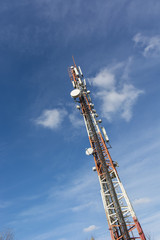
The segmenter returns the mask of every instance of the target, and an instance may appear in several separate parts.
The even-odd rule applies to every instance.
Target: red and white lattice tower
[[[86,127],[91,147],[86,150],[86,154],[93,156],[95,162],[95,166],[93,169],[97,171],[101,189],[101,194],[104,207],[107,219],[112,240],[133,240],[137,239],[146,240],[144,233],[134,211],[130,201],[119,177],[116,168],[118,163],[113,161],[108,150],[109,146],[110,146],[108,137],[104,128],[100,126],[101,120],[97,120],[98,115],[97,115],[90,97],[90,91],[87,90],[86,83],[85,79],[82,73],[81,68],[76,66],[75,61],[73,66],[69,67],[69,75],[74,88],[74,89],[71,93],[71,97],[73,97],[75,101],[79,103],[77,107],[82,113]]]

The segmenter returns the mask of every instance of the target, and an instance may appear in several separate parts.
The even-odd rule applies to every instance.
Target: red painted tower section
[[[86,149],[86,155],[93,155],[95,166],[94,170],[96,170],[98,175],[99,180],[101,189],[101,194],[104,207],[109,227],[110,234],[112,240],[133,240],[137,239],[146,240],[144,233],[134,211],[130,201],[119,177],[117,171],[116,167],[118,166],[117,162],[113,161],[108,150],[110,146],[108,137],[106,133],[105,128],[101,126],[101,119],[97,120],[98,116],[95,109],[90,96],[90,91],[87,90],[86,81],[82,73],[81,68],[76,66],[74,61],[74,65],[69,68],[69,75],[74,89],[71,93],[71,95],[77,104],[78,103],[77,107],[81,112],[83,116],[86,127],[91,148]]]

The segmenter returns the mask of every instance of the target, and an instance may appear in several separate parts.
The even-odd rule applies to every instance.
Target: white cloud
[[[94,86],[95,86],[99,87],[99,91],[96,95],[102,102],[101,109],[103,113],[103,116],[110,121],[111,121],[114,114],[118,113],[121,117],[127,121],[131,120],[133,106],[135,103],[139,95],[143,93],[143,91],[136,88],[131,84],[123,82],[130,79],[128,77],[129,72],[129,68],[132,59],[130,58],[126,64],[122,63],[116,65],[109,68],[102,69],[94,78],[90,79]],[[118,73],[119,74],[119,79],[117,79],[117,78]],[[119,73],[121,70],[121,76]]]
[[[149,198],[138,198],[140,199],[136,199],[133,201],[133,205],[136,205],[150,203],[151,201],[151,199]]]
[[[83,229],[84,232],[90,232],[94,230],[98,229],[98,227],[94,225],[90,225],[89,227]]]
[[[37,125],[41,125],[46,128],[54,129],[58,128],[61,124],[64,118],[67,114],[67,111],[63,109],[52,109],[50,110],[44,110],[42,114],[35,120],[35,122]]]
[[[145,36],[140,33],[139,33],[134,36],[133,40],[137,46],[138,45],[141,46],[143,49],[143,54],[145,57],[152,56],[156,56],[160,54],[160,37],[159,35],[151,37]]]
[[[103,69],[97,74],[95,78],[92,78],[93,84],[99,87],[103,87],[102,86],[105,88],[110,89],[114,88],[115,84],[115,77],[113,73],[111,72],[106,68],[104,69]]]

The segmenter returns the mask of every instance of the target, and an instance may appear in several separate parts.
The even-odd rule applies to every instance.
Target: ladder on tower
[[[122,183],[117,172],[117,162],[114,162],[111,157],[109,151],[110,146],[108,137],[104,128],[100,127],[101,120],[98,121],[96,112],[90,96],[90,92],[91,91],[87,90],[86,81],[83,75],[81,68],[76,66],[74,59],[73,58],[74,64],[68,70],[71,81],[73,85],[74,90],[71,91],[71,97],[80,104],[76,108],[82,111],[81,112],[83,116],[91,147],[86,151],[87,155],[93,155],[94,160],[95,164],[95,170],[97,171],[101,189],[101,194],[104,207],[107,219],[112,240],[133,240],[137,239],[146,240],[145,235],[134,211],[128,196]]]

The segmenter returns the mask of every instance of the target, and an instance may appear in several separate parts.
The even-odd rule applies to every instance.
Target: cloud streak
[[[149,198],[138,198],[140,199],[136,199],[133,201],[133,205],[139,205],[149,203],[151,202],[151,199]]]
[[[53,231],[50,231],[45,228],[40,234],[35,234],[29,239],[39,240],[62,239],[66,236],[67,232],[71,234],[73,227],[83,234],[93,230],[97,230],[100,229],[96,226],[97,222],[93,218],[93,223],[88,230],[84,231],[83,230],[88,221],[89,221],[87,215],[84,222],[83,211],[88,211],[92,213],[92,209],[94,209],[94,213],[99,213],[99,211],[103,211],[103,206],[101,201],[100,203],[100,193],[97,197],[97,193],[99,192],[99,184],[97,178],[93,172],[83,171],[81,168],[81,171],[76,172],[69,181],[64,184],[60,186],[53,185],[53,187],[48,190],[45,198],[42,203],[41,201],[39,203],[33,203],[28,209],[22,210],[17,217],[17,225],[20,222],[25,224],[29,222],[36,224],[43,219],[44,224],[49,221],[55,221],[57,215],[65,221],[69,222],[69,225],[61,225],[58,230],[55,225]],[[75,221],[75,218],[78,214],[78,221]],[[69,237],[71,240],[76,238]],[[90,189],[90,191],[87,190]]]
[[[79,114],[75,111],[73,112],[70,114],[69,113],[69,117],[70,123],[71,123],[73,127],[77,128],[81,128],[80,127],[84,126],[84,122],[82,118],[82,116],[80,119],[80,114],[78,115]]]
[[[144,34],[138,33],[134,36],[133,41],[135,42],[136,46],[138,46],[143,49],[143,50],[142,54],[146,57],[155,56],[159,56],[160,52],[160,35],[155,36],[151,37],[142,35]]]

